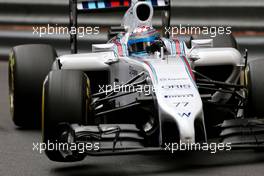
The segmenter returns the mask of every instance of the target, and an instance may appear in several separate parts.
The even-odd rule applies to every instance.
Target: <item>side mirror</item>
[[[187,55],[190,60],[195,61],[199,59],[199,56],[195,53],[197,52],[193,52],[193,50],[196,51],[193,49],[200,48],[213,47],[213,39],[199,39],[195,40],[191,40],[191,48],[188,53]]]
[[[203,47],[213,47],[213,39],[200,39],[196,40],[191,40],[191,49]]]
[[[108,44],[93,44],[92,47],[92,52],[102,52],[113,51],[114,44],[110,43]]]

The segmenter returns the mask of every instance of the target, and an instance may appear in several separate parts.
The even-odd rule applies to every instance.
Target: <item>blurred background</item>
[[[236,38],[241,50],[248,49],[250,58],[260,57],[264,52],[264,0],[176,0],[172,0],[172,12],[171,25],[176,26],[180,24],[194,26],[231,26],[233,34]],[[57,50],[59,54],[65,53],[69,53],[69,35],[47,35],[40,37],[37,35],[33,35],[33,26],[37,27],[50,25],[69,26],[68,11],[68,0],[0,0],[0,60],[6,60],[11,47],[21,44],[36,43],[47,43],[53,45]],[[103,43],[107,41],[107,32],[109,26],[118,26],[125,11],[106,13],[86,14],[79,17],[79,26],[100,26],[101,31],[100,35],[90,35],[79,39],[79,46],[80,52],[90,51],[92,43]],[[154,24],[157,27],[161,27],[160,13],[155,13]]]

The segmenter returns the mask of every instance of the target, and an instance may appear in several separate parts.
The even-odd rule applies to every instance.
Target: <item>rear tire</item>
[[[43,81],[50,70],[53,63],[57,55],[54,49],[50,45],[40,44],[33,44],[31,45],[23,45],[17,46],[13,48],[10,54],[9,61],[9,88],[10,106],[10,110],[13,121],[17,126],[24,127],[40,127],[41,111],[41,93]]]
[[[43,140],[45,144],[51,143],[55,144],[60,141],[61,135],[66,130],[61,128],[58,125],[62,123],[71,124],[76,123],[74,124],[87,125],[87,116],[91,118],[91,110],[90,105],[91,101],[89,80],[87,76],[81,71],[66,70],[59,70],[57,71],[51,71],[48,76],[48,78],[45,82],[43,87],[42,112],[43,110],[42,128]],[[83,159],[85,155],[78,154],[78,152],[71,155],[65,158],[59,150],[45,150],[46,154],[50,160],[61,162],[70,162],[79,161]]]
[[[258,117],[264,117],[264,107],[263,109],[264,101],[264,81],[263,76],[264,72],[263,67],[264,69],[264,58],[262,59],[255,60],[249,63],[248,66],[246,73],[246,80],[248,88],[248,114],[249,116]]]

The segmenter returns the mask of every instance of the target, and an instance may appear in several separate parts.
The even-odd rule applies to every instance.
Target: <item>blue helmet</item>
[[[146,26],[142,26],[137,28],[130,34],[128,41],[128,45],[129,55],[139,56],[146,55],[147,53],[147,47],[151,46],[151,44],[158,40],[160,36],[157,30],[156,30],[152,27]]]

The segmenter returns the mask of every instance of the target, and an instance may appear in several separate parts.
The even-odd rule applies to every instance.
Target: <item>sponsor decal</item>
[[[187,107],[189,104],[189,102],[176,102],[172,104],[175,104],[176,107]]]
[[[169,98],[167,99],[174,98],[185,98],[194,97],[194,94],[179,94],[177,95],[164,95],[164,98]]]
[[[187,112],[189,113],[179,113],[177,114],[181,117],[190,117],[191,116],[191,112]]]
[[[191,85],[189,84],[173,84],[169,85],[163,85],[161,86],[162,88],[167,90],[170,89],[190,89],[191,87]]]
[[[161,82],[166,81],[174,81],[183,80],[187,80],[187,78],[161,78],[159,79]]]

